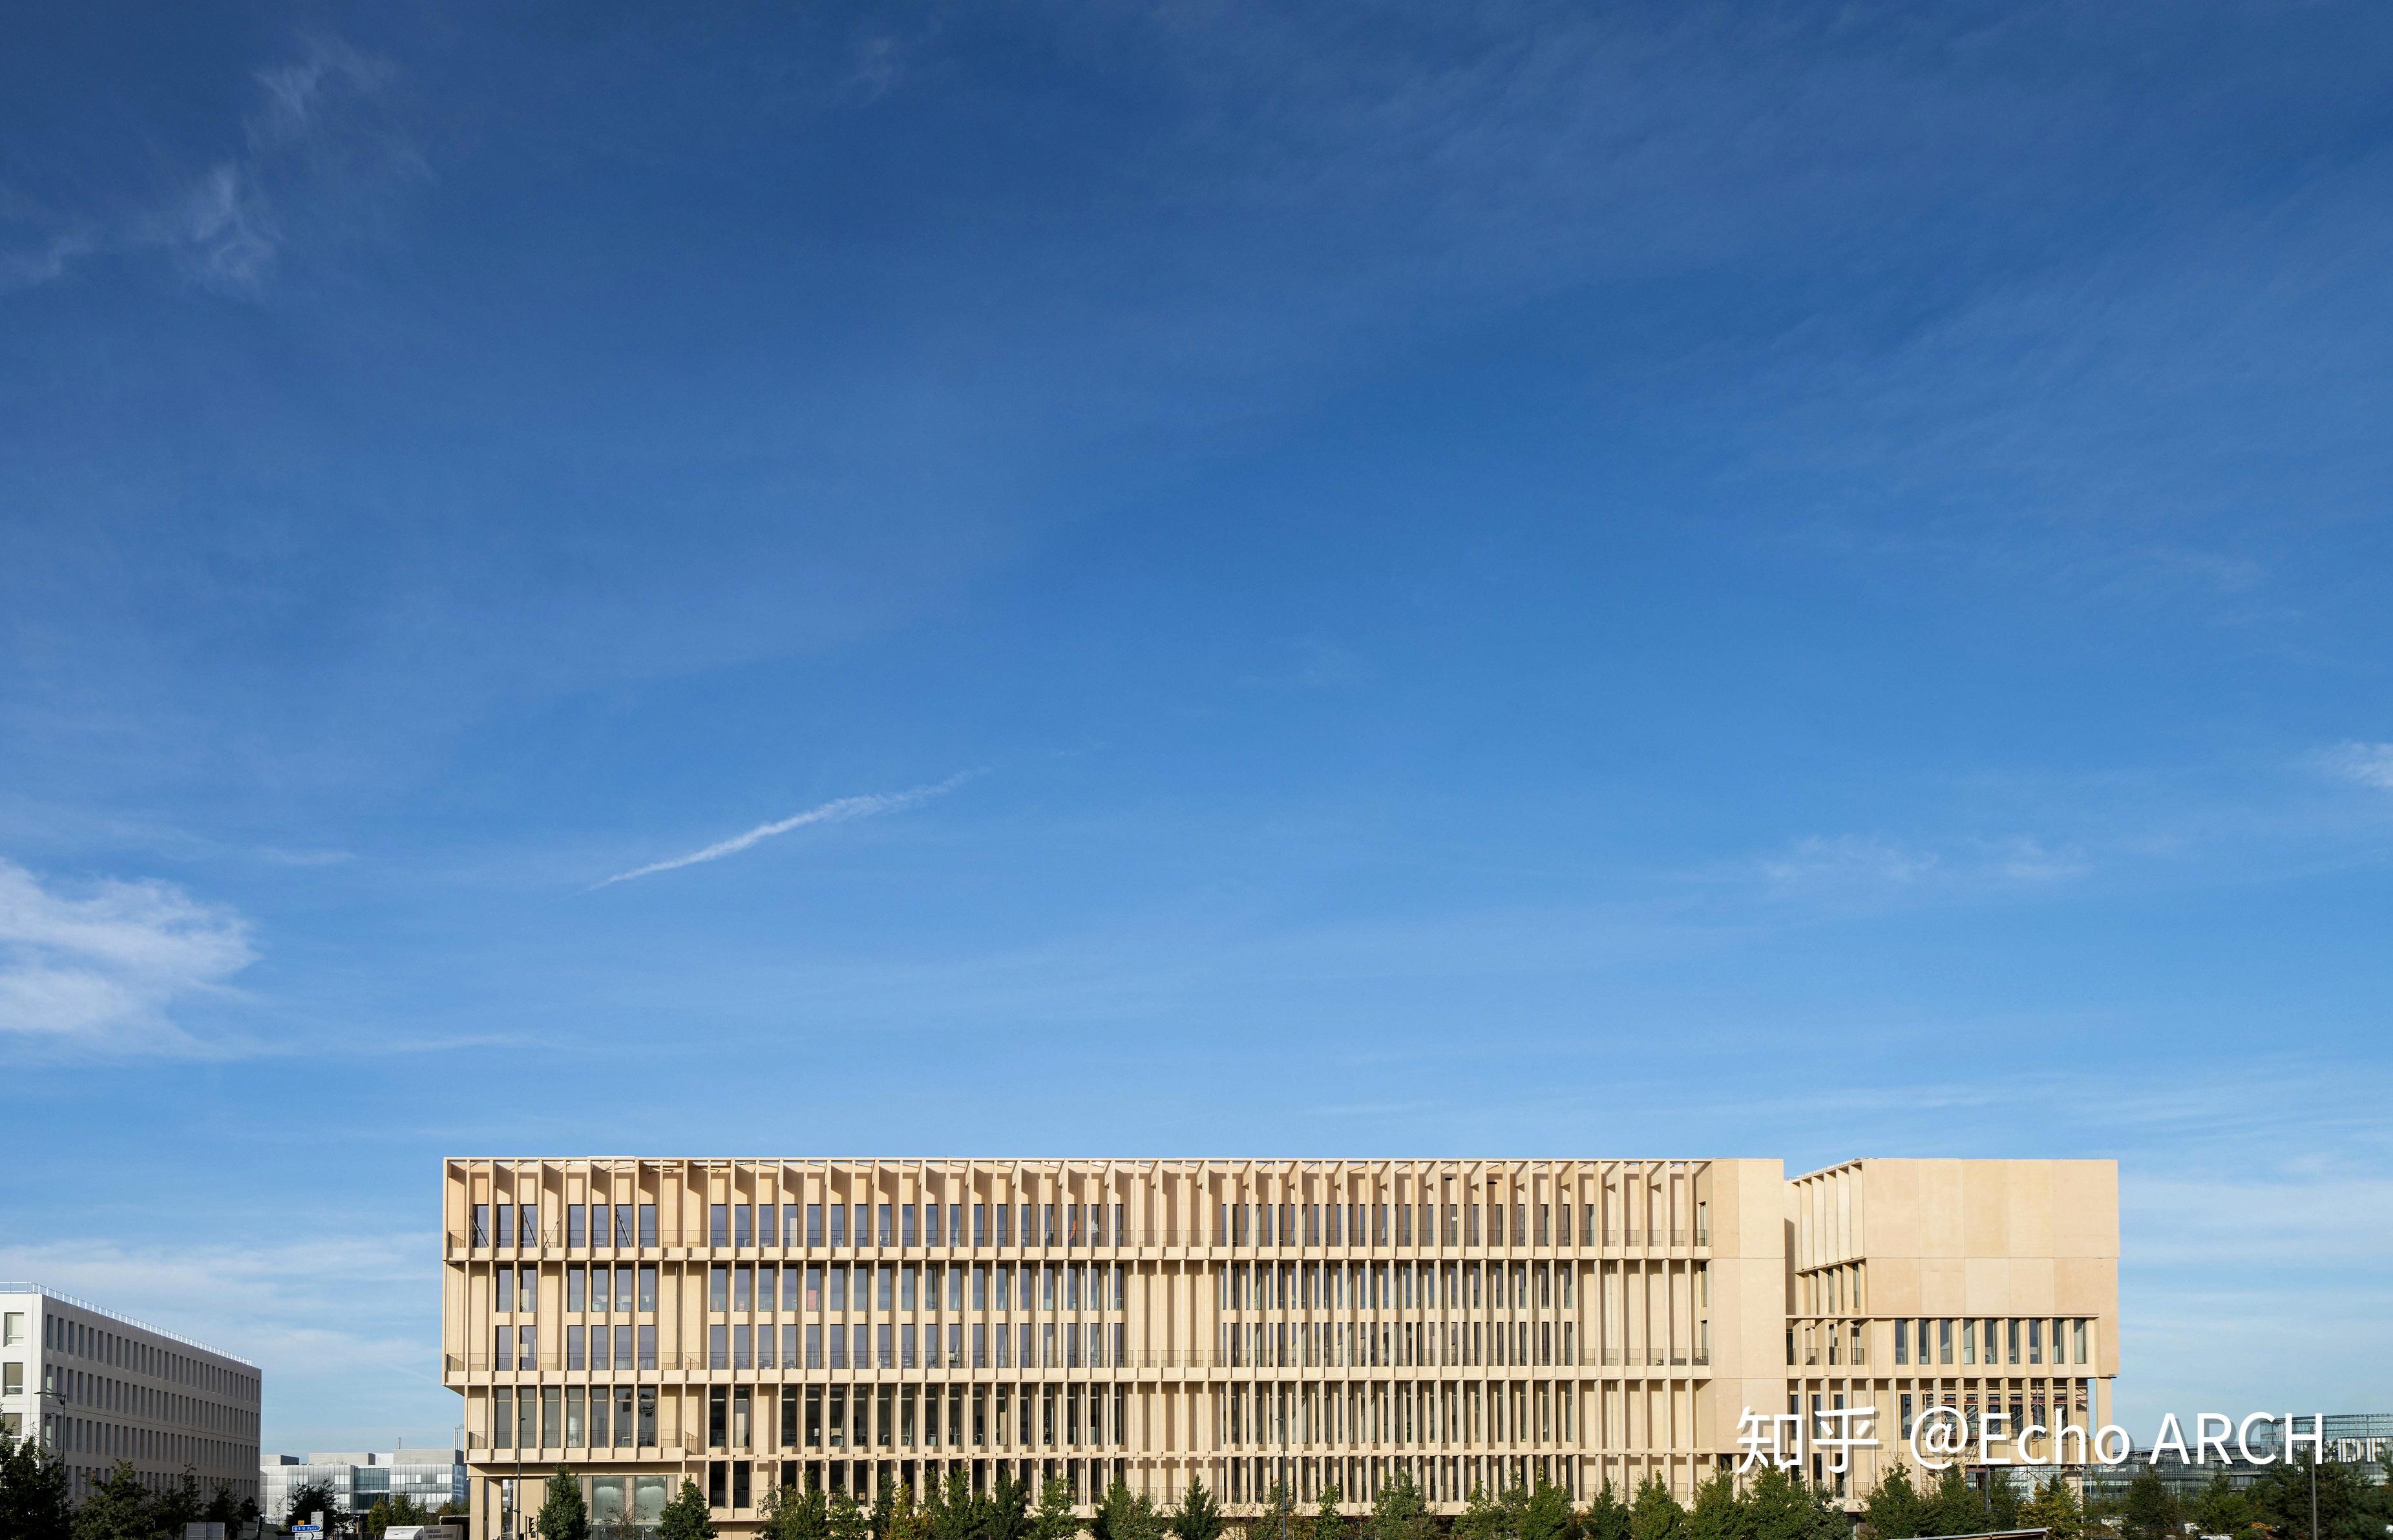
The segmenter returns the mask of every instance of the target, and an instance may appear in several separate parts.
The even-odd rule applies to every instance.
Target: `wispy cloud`
[[[2054,849],[2028,836],[1977,842],[1949,851],[1901,843],[1871,836],[1808,837],[1757,864],[1761,876],[1775,894],[1814,895],[1913,890],[1948,890],[2046,884],[2081,876],[2090,869],[2090,862],[2078,852]]]
[[[593,890],[646,876],[716,860],[750,848],[763,841],[811,825],[843,822],[901,810],[948,793],[971,778],[975,772],[963,772],[937,783],[890,793],[868,794],[837,799],[780,820],[769,822],[686,855],[665,859],[612,876],[593,886]]]
[[[55,214],[33,245],[0,253],[0,291],[34,286],[59,278],[84,257],[114,252],[154,251],[168,254],[199,283],[225,293],[255,291],[292,238],[294,224],[317,221],[325,208],[351,205],[367,189],[424,171],[413,147],[367,110],[383,97],[394,72],[390,64],[326,37],[312,42],[295,59],[255,72],[258,105],[242,120],[242,146],[148,199],[109,210]]]
[[[2393,743],[2366,743],[2354,741],[2340,745],[2326,756],[2327,766],[2335,774],[2358,784],[2393,790]]]
[[[171,1007],[190,998],[217,991],[255,959],[246,920],[227,908],[197,901],[180,889],[163,881],[101,881],[79,897],[50,889],[20,865],[0,858],[0,1034],[75,1046],[193,1044],[170,1015]]]

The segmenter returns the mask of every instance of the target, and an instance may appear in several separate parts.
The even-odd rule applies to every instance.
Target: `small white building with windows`
[[[129,1462],[150,1490],[163,1490],[190,1469],[203,1496],[226,1487],[235,1498],[257,1498],[262,1378],[257,1366],[180,1336],[36,1284],[0,1281],[0,1431],[38,1439],[57,1453],[68,1470],[71,1497],[79,1501],[120,1461]]]
[[[302,1455],[282,1455],[262,1467],[260,1507],[268,1523],[294,1522],[287,1509],[292,1493],[318,1483],[331,1490],[340,1513],[363,1514],[381,1499],[409,1498],[433,1513],[451,1504],[464,1505],[467,1495],[466,1469],[462,1449],[426,1447],[388,1451],[311,1452]]]

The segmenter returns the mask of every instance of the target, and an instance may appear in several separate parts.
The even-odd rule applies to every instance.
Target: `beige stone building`
[[[541,1481],[562,1469],[583,1479],[595,1522],[648,1522],[685,1477],[705,1491],[726,1534],[751,1528],[776,1484],[807,1482],[865,1497],[892,1482],[1062,1477],[1084,1504],[1118,1478],[1166,1501],[1200,1475],[1234,1513],[1256,1511],[1275,1482],[1308,1506],[1333,1483],[1356,1511],[1400,1468],[1445,1512],[1477,1487],[1550,1480],[1584,1502],[1606,1481],[1626,1493],[1652,1473],[1684,1495],[1773,1417],[1792,1413],[1807,1434],[1855,1431],[1881,1447],[1800,1456],[1831,1492],[1857,1500],[1925,1406],[2083,1431],[2104,1420],[2116,1365],[2117,1168],[2109,1161],[1860,1160],[1787,1181],[1778,1160],[955,1160],[451,1159],[444,1165],[443,1377],[463,1395],[476,1536],[517,1533]],[[1869,1406],[1869,1428],[1834,1414]]]

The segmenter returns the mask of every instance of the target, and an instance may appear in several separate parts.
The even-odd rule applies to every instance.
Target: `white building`
[[[387,1452],[313,1452],[301,1455],[281,1455],[261,1468],[260,1511],[269,1523],[294,1521],[286,1510],[292,1492],[318,1482],[331,1489],[340,1511],[363,1514],[379,1499],[406,1497],[435,1513],[450,1503],[464,1504],[467,1494],[466,1468],[462,1450],[425,1447]]]
[[[261,1377],[255,1365],[37,1284],[0,1282],[0,1429],[19,1437],[36,1436],[58,1453],[69,1471],[71,1494],[78,1501],[121,1460],[130,1462],[147,1487],[163,1491],[190,1469],[203,1496],[223,1485],[237,1498],[258,1496]]]

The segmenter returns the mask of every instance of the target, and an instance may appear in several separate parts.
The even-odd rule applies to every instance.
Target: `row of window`
[[[1480,1323],[1225,1323],[1220,1327],[1220,1363],[1236,1367],[1512,1366],[1578,1364],[1576,1322],[1521,1322]],[[1708,1364],[1708,1322],[1698,1321],[1693,1346],[1693,1363]],[[1607,1363],[1620,1364],[1622,1353],[1616,1347],[1606,1353]],[[1686,1348],[1668,1362],[1683,1364],[1690,1361]]]
[[[1123,1309],[1127,1272],[1120,1264],[712,1264],[707,1272],[711,1311],[938,1310],[945,1309],[982,1311],[1040,1310]],[[1217,1272],[1217,1300],[1223,1310],[1538,1309],[1575,1308],[1575,1267],[1547,1263],[1234,1263]],[[653,1313],[658,1307],[658,1268],[653,1264],[578,1264],[563,1269],[564,1308],[568,1313]],[[502,1265],[492,1269],[492,1305],[500,1314],[537,1310],[538,1267]],[[1693,1284],[1698,1305],[1707,1303],[1707,1274],[1698,1267]]]
[[[1223,1447],[1334,1444],[1388,1444],[1400,1446],[1567,1442],[1573,1439],[1573,1396],[1560,1387],[1546,1383],[1401,1382],[1341,1386],[1232,1386],[1216,1400],[1216,1441]]]
[[[1316,1309],[1522,1309],[1573,1308],[1576,1267],[1567,1264],[1494,1261],[1432,1263],[1232,1263],[1217,1272],[1218,1303],[1224,1309],[1308,1310]],[[1698,1303],[1708,1303],[1707,1273],[1698,1265],[1693,1283]]]
[[[765,1388],[715,1386],[710,1389],[705,1414],[706,1447],[713,1449],[765,1447],[827,1449],[1048,1446],[1052,1447],[1125,1446],[1128,1391],[1123,1387],[1082,1386],[1012,1387],[823,1386]],[[624,1386],[497,1388],[492,1391],[491,1442],[497,1448],[545,1449],[658,1447],[657,1388]],[[778,1443],[772,1444],[777,1405]]]
[[[2043,1364],[2047,1334],[2054,1364],[2087,1364],[2089,1354],[2089,1321],[2086,1318],[2046,1320],[2043,1318],[1959,1319],[1896,1320],[1892,1345],[1896,1364],[1913,1364],[1915,1349],[1918,1364],[1931,1364],[1931,1329],[1936,1365],[1980,1364],[1981,1341],[1984,1364]]]
[[[1127,1366],[1126,1334],[1121,1323],[972,1324],[968,1361],[963,1324],[873,1325],[710,1325],[703,1358],[686,1366],[716,1369],[780,1368],[790,1369],[952,1368],[1104,1368]],[[653,1370],[660,1366],[656,1327],[643,1325],[567,1326],[562,1367],[568,1370]],[[560,1367],[541,1357],[534,1325],[495,1327],[490,1368],[512,1371]]]
[[[1123,1204],[1073,1203],[1059,1204],[711,1204],[704,1244],[715,1247],[976,1246],[1101,1246],[1131,1244]],[[1219,1204],[1210,1243],[1232,1246],[1398,1246],[1470,1245],[1521,1246],[1620,1244],[1687,1245],[1690,1236],[1683,1219],[1641,1230],[1599,1230],[1599,1205],[1588,1204]],[[470,1244],[528,1246],[560,1241],[569,1247],[618,1248],[659,1245],[656,1204],[566,1204],[561,1236],[543,1231],[539,1204],[474,1204]],[[1693,1244],[1708,1245],[1707,1203],[1694,1204]]]
[[[169,1347],[90,1324],[44,1312],[43,1317],[43,1348],[172,1384],[188,1385],[223,1399],[255,1403],[257,1398],[256,1378],[177,1351]],[[0,1347],[23,1345],[27,1330],[25,1312],[12,1311],[0,1317]]]
[[[1919,1408],[1940,1405],[1959,1411],[1964,1443],[1976,1442],[1982,1436],[1998,1442],[2016,1441],[2025,1429],[2042,1428],[2050,1435],[2067,1428],[2082,1434],[2090,1427],[2088,1390],[2082,1382],[2073,1390],[2064,1382],[2055,1384],[2049,1403],[2041,1390],[2029,1394],[2012,1393],[2006,1405],[2001,1396],[1988,1395],[1981,1409],[1977,1393],[1920,1394]],[[1915,1426],[1915,1395],[1905,1392],[1899,1397],[1899,1435],[1908,1441]],[[2001,1413],[2005,1420],[1992,1427],[1988,1414]],[[2035,1452],[2049,1459],[2050,1445],[2045,1445]]]
[[[174,1390],[45,1361],[41,1390],[64,1403],[80,1403],[129,1417],[180,1426],[239,1432],[255,1430],[255,1412]],[[0,1394],[18,1394],[24,1390],[24,1364],[12,1361],[0,1364]]]

